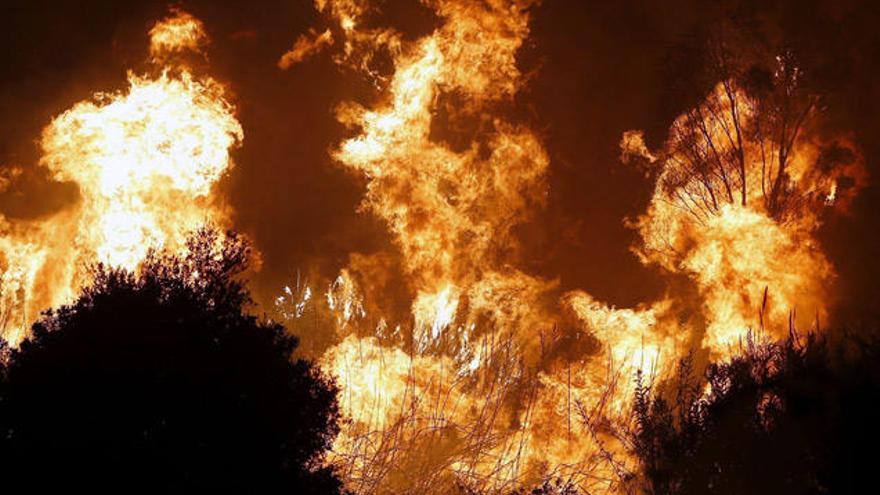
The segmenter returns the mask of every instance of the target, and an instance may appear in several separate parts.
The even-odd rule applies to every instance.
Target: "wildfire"
[[[368,77],[382,97],[370,108],[349,101],[337,107],[337,118],[355,132],[331,153],[340,164],[368,179],[362,208],[383,219],[397,247],[411,299],[411,316],[389,332],[386,314],[367,315],[365,308],[382,308],[357,288],[388,274],[384,255],[356,256],[327,293],[337,339],[320,361],[341,382],[343,412],[352,420],[334,447],[334,460],[343,466],[351,486],[360,493],[443,492],[453,483],[491,491],[509,490],[555,474],[589,492],[619,491],[632,465],[614,431],[623,426],[639,369],[651,380],[663,381],[694,345],[722,357],[747,331],[762,328],[784,331],[790,318],[797,325],[828,314],[826,286],[834,272],[813,237],[825,208],[843,207],[865,181],[860,161],[844,139],[822,140],[814,130],[815,101],[797,89],[798,70],[781,57],[774,76],[781,95],[793,98],[791,116],[763,108],[732,80],[722,81],[700,105],[676,119],[663,150],[651,151],[639,131],[626,131],[621,142],[621,161],[639,164],[658,184],[647,211],[632,223],[643,239],[633,250],[642,261],[690,277],[694,290],[671,289],[666,299],[634,308],[614,308],[579,290],[560,295],[555,282],[516,270],[516,239],[511,229],[543,204],[549,160],[536,133],[501,116],[523,83],[515,55],[528,35],[530,1],[425,0],[439,21],[432,34],[408,42],[394,28],[364,27],[375,6],[360,0],[317,0],[316,5],[336,26],[301,37],[278,63],[284,69],[336,43],[342,48],[333,60]],[[391,58],[394,69],[382,71],[381,57]],[[360,324],[379,320],[372,330]],[[358,308],[355,326],[351,308]]]
[[[376,90],[369,104],[341,101],[334,114],[350,133],[329,152],[338,165],[364,179],[366,190],[360,209],[382,220],[394,247],[374,254],[353,253],[339,275],[320,283],[299,278],[274,301],[278,313],[303,340],[303,349],[341,384],[340,406],[347,420],[330,457],[355,493],[448,493],[453,486],[507,493],[556,475],[590,493],[622,491],[633,466],[616,431],[625,425],[637,374],[659,382],[671,376],[677,360],[694,348],[711,358],[724,357],[749,330],[786,331],[790,322],[802,328],[831,314],[829,283],[835,272],[815,237],[827,212],[845,209],[867,179],[860,157],[845,137],[820,133],[817,99],[799,87],[800,72],[781,56],[768,93],[760,99],[726,76],[701,102],[675,120],[661,149],[650,149],[641,131],[628,131],[621,137],[621,161],[637,165],[656,184],[645,212],[627,223],[641,236],[633,251],[642,263],[678,276],[661,300],[618,309],[579,289],[563,293],[558,282],[522,270],[516,229],[547,201],[549,156],[538,133],[510,116],[525,81],[516,57],[528,37],[530,14],[538,0],[421,0],[435,14],[433,31],[415,39],[374,21],[379,8],[367,0],[315,0],[331,24],[301,35],[276,64],[283,70],[327,50],[342,69],[363,76]],[[182,249],[185,233],[205,223],[227,224],[227,208],[213,188],[232,165],[230,151],[240,145],[244,135],[223,85],[191,68],[186,57],[203,56],[208,37],[201,20],[175,9],[149,31],[151,73],[129,73],[125,90],[98,93],[57,116],[42,130],[40,163],[58,180],[77,184],[79,201],[48,219],[18,222],[0,217],[0,330],[8,341],[19,342],[40,310],[67,302],[88,281],[87,263],[136,269],[150,248]],[[0,177],[0,189],[10,187],[21,172],[15,167]],[[404,298],[401,308],[388,301]]]
[[[40,164],[48,168],[56,180],[75,182],[81,195],[78,204],[48,220],[29,224],[4,225],[0,256],[3,326],[4,337],[13,342],[20,340],[39,311],[66,302],[87,281],[86,264],[96,262],[131,269],[136,268],[150,248],[182,249],[185,233],[207,222],[224,223],[224,207],[212,193],[212,186],[231,166],[229,151],[241,142],[243,134],[230,103],[225,99],[223,86],[209,77],[196,76],[180,62],[158,68],[158,76],[129,74],[127,90],[113,93],[97,93],[93,99],[78,103],[54,119],[44,130],[40,142],[43,154]],[[206,39],[201,22],[180,10],[151,28],[151,55],[156,62],[170,52],[199,51]]]
[[[516,269],[514,228],[545,202],[548,157],[538,136],[526,126],[503,119],[500,107],[511,102],[523,83],[515,58],[528,33],[530,1],[491,1],[447,0],[425,2],[441,20],[436,30],[421,39],[407,42],[392,28],[365,28],[359,23],[371,7],[365,2],[341,1],[315,2],[339,27],[324,39],[340,39],[343,52],[334,60],[364,73],[384,95],[372,109],[348,101],[337,108],[338,119],[357,132],[332,152],[338,162],[368,179],[363,208],[384,220],[400,252],[406,282],[412,293],[410,325],[397,326],[389,339],[383,314],[372,335],[338,324],[350,322],[350,307],[363,308],[361,297],[339,287],[358,287],[352,279],[381,270],[381,259],[375,259],[376,269],[365,270],[371,259],[362,256],[341,275],[328,294],[346,293],[345,297],[329,299],[330,306],[339,308],[336,329],[342,340],[322,357],[324,367],[337,377],[343,389],[342,409],[352,421],[334,446],[336,461],[344,464],[357,491],[389,493],[399,490],[445,491],[454,483],[500,490],[539,480],[549,468],[568,465],[567,474],[608,472],[599,455],[602,433],[573,441],[572,431],[557,429],[561,414],[551,400],[563,389],[569,391],[566,421],[582,433],[576,403],[580,401],[602,418],[593,398],[605,389],[607,361],[582,355],[565,376],[549,363],[543,335],[551,333],[557,321],[556,284]],[[317,45],[302,37],[278,64],[286,68]],[[398,450],[436,471],[414,482],[411,467]],[[371,64],[382,54],[391,56],[395,67],[388,75]],[[449,130],[459,125],[474,129],[468,136],[458,136]],[[452,123],[447,130],[437,130],[440,118]],[[546,346],[560,345],[548,337]]]

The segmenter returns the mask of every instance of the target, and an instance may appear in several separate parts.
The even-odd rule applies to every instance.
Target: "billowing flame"
[[[556,332],[559,305],[553,301],[556,284],[515,269],[517,242],[512,230],[544,202],[549,159],[538,136],[526,126],[504,119],[501,107],[510,104],[523,83],[515,58],[527,35],[530,1],[426,1],[441,22],[429,36],[406,42],[393,28],[363,28],[359,22],[372,8],[366,1],[316,1],[337,25],[343,52],[334,59],[363,72],[384,96],[372,109],[346,102],[336,110],[339,120],[357,132],[332,153],[337,162],[367,178],[367,192],[362,207],[385,221],[399,251],[403,271],[412,296],[411,319],[389,332],[384,314],[360,319],[379,322],[371,335],[349,327],[353,308],[365,308],[355,280],[365,272],[363,256],[330,287],[328,304],[337,309],[336,328],[343,339],[320,360],[338,378],[343,389],[342,409],[352,421],[334,446],[336,461],[343,464],[350,486],[360,492],[420,491],[443,494],[456,484],[501,490],[536,481],[559,466],[570,466],[562,472],[592,486],[610,483],[612,468],[601,454],[602,444],[614,441],[603,432],[583,435],[584,424],[596,425],[606,416],[596,397],[607,394],[608,362],[602,357],[590,361],[586,333],[571,359],[584,359],[561,369],[554,357],[566,332]],[[286,67],[315,45],[302,37],[279,64]],[[385,55],[393,59],[393,69],[386,74],[375,61]],[[555,401],[564,389],[567,400],[564,412]],[[653,348],[635,359],[657,359]],[[617,349],[614,359],[634,359]],[[557,428],[563,415],[569,430]],[[458,127],[469,129],[461,136],[453,131]],[[647,334],[651,321],[639,326]],[[414,479],[412,472],[430,470]]]
[[[40,311],[68,300],[82,284],[87,283],[86,264],[97,262],[131,269],[136,268],[150,247],[174,249],[182,248],[186,232],[207,222],[224,223],[224,207],[212,194],[212,187],[231,165],[229,151],[242,140],[242,130],[219,82],[195,75],[181,62],[157,68],[158,76],[129,74],[127,90],[114,93],[99,93],[91,100],[80,102],[54,119],[44,130],[40,142],[43,152],[41,165],[47,167],[56,180],[74,182],[81,192],[78,204],[45,221],[23,224],[4,222],[0,256],[2,275],[2,330],[6,339],[17,342]],[[163,60],[166,54],[200,50],[206,39],[201,22],[179,10],[173,16],[156,24],[150,32],[152,59]]]
[[[100,95],[96,101],[81,102],[57,118],[44,130],[42,142],[44,154],[42,163],[51,170],[57,180],[77,182],[83,198],[78,243],[94,250],[98,261],[131,269],[139,263],[148,247],[175,244],[182,239],[183,230],[210,219],[205,215],[212,215],[208,201],[212,186],[230,165],[228,151],[241,137],[241,129],[222,97],[222,88],[212,81],[196,81],[188,71],[174,77],[165,72],[155,80],[130,74],[128,91],[123,95]]]

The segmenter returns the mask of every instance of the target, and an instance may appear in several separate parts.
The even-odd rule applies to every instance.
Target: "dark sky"
[[[622,221],[643,211],[653,186],[641,174],[618,163],[618,142],[624,129],[645,129],[650,144],[659,146],[672,119],[704,94],[709,86],[699,67],[708,34],[732,24],[746,41],[790,48],[828,94],[826,112],[835,131],[851,133],[862,150],[874,184],[880,150],[877,142],[880,62],[880,2],[767,1],[763,2],[545,0],[533,13],[533,35],[522,52],[522,69],[533,74],[518,102],[523,117],[542,134],[550,155],[550,198],[546,209],[518,231],[525,247],[525,270],[560,280],[564,288],[582,288],[601,299],[622,307],[653,299],[663,292],[663,279],[655,269],[642,267],[628,250],[636,238]],[[343,100],[369,101],[371,94],[363,79],[334,67],[326,53],[284,72],[274,64],[299,34],[322,23],[310,0],[201,1],[180,4],[204,22],[213,41],[209,51],[211,74],[231,87],[245,133],[244,147],[235,153],[236,167],[222,185],[236,213],[235,227],[253,237],[264,258],[261,271],[254,276],[258,297],[272,294],[298,269],[331,275],[346,264],[350,252],[373,252],[390,242],[382,225],[369,215],[355,212],[363,191],[363,182],[331,161],[327,152],[344,135],[331,110]],[[51,1],[3,2],[0,43],[0,164],[16,164],[28,169],[26,179],[14,189],[0,194],[0,211],[11,218],[48,215],[74,200],[72,187],[49,182],[36,166],[38,133],[52,117],[93,92],[123,88],[126,69],[145,67],[148,28],[166,13],[168,1]],[[859,196],[850,215],[829,218],[820,236],[839,274],[840,313],[849,321],[876,314],[880,268],[880,194],[873,184]],[[385,1],[388,23],[414,36],[431,29],[432,17],[410,0]]]

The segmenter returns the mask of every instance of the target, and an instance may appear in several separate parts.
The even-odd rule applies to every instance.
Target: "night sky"
[[[837,272],[837,317],[848,326],[876,320],[880,283],[880,196],[877,189],[880,86],[880,2],[771,1],[767,2],[629,1],[601,2],[546,0],[533,10],[532,35],[521,52],[520,67],[530,76],[512,111],[542,136],[551,158],[547,206],[517,230],[523,246],[522,267],[528,272],[560,280],[564,289],[580,288],[613,305],[629,306],[661,297],[666,279],[654,268],[642,266],[629,250],[637,236],[623,221],[645,211],[653,181],[618,161],[621,132],[644,128],[649,146],[659,147],[673,118],[702,98],[714,82],[701,70],[707,38],[723,28],[737,33],[737,43],[791,50],[823,93],[828,125],[836,132],[850,134],[863,153],[871,184],[859,194],[849,214],[828,216],[819,236]],[[267,300],[299,270],[330,277],[347,264],[350,252],[369,253],[388,248],[392,240],[379,220],[356,209],[363,195],[364,181],[332,161],[328,153],[347,133],[334,117],[333,108],[346,99],[367,102],[378,97],[365,79],[334,64],[326,52],[283,72],[275,64],[300,33],[326,24],[308,0],[257,1],[188,1],[179,5],[203,21],[213,42],[208,50],[208,73],[229,86],[245,133],[244,146],[234,152],[236,165],[220,186],[234,211],[233,227],[251,236],[262,256],[262,267],[251,276],[258,300]],[[38,165],[40,131],[53,117],[96,91],[124,89],[126,70],[145,71],[148,28],[167,13],[168,1],[84,1],[76,2],[3,2],[0,38],[0,166],[16,165],[25,169],[25,177],[0,195],[0,212],[8,218],[37,218],[55,213],[76,201],[76,187],[52,182]],[[436,19],[413,0],[384,1],[381,19],[413,38],[431,31]]]

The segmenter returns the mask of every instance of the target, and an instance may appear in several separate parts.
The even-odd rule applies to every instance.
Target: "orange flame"
[[[201,53],[204,46],[209,41],[202,21],[179,9],[172,7],[171,11],[173,15],[168,17],[154,25],[149,32],[150,38],[150,54],[154,62],[161,62],[172,54],[187,51]]]
[[[360,492],[422,491],[441,494],[457,483],[484,489],[511,490],[523,483],[536,482],[558,466],[570,466],[564,472],[593,487],[600,472],[609,481],[611,468],[598,453],[612,438],[605,434],[583,434],[584,421],[574,418],[574,436],[559,429],[558,393],[567,390],[567,419],[570,424],[581,402],[598,417],[605,417],[606,407],[594,407],[607,382],[605,358],[577,364],[564,376],[551,365],[541,372],[544,334],[555,326],[554,283],[516,270],[513,228],[543,204],[546,192],[545,173],[550,162],[538,136],[528,127],[500,118],[500,106],[511,102],[523,83],[515,58],[527,35],[530,1],[428,1],[442,23],[429,35],[409,43],[391,28],[364,28],[359,24],[371,7],[366,1],[317,1],[317,6],[337,23],[343,52],[335,60],[363,71],[384,94],[378,105],[370,108],[347,102],[336,110],[339,120],[357,132],[333,152],[334,159],[367,178],[367,192],[362,207],[385,221],[401,255],[404,274],[412,292],[411,332],[402,334],[399,324],[388,339],[386,318],[381,314],[373,336],[360,337],[347,326],[352,307],[363,308],[361,294],[331,288],[331,293],[348,295],[328,302],[339,308],[336,327],[343,339],[323,356],[321,365],[339,379],[343,393],[342,410],[352,420],[337,440],[334,461],[343,464],[351,487]],[[476,129],[463,139],[444,131],[439,119]],[[386,75],[371,63],[381,52],[393,58],[394,70]],[[356,287],[353,270],[346,270],[334,287]],[[642,360],[656,359],[653,350],[643,353]],[[613,355],[623,360],[624,351],[618,349]],[[431,471],[414,479],[412,472]]]

